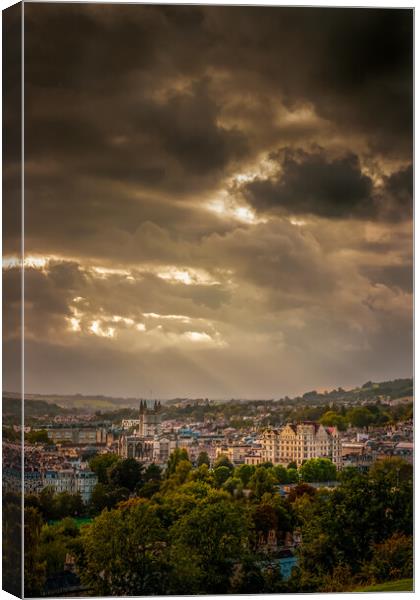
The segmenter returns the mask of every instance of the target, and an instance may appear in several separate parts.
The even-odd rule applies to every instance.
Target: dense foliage
[[[39,594],[46,580],[59,574],[67,556],[74,556],[81,581],[91,595],[129,595],[336,591],[350,590],[359,585],[412,576],[412,467],[399,459],[389,459],[376,463],[368,474],[361,474],[351,467],[338,474],[339,484],[336,488],[314,488],[309,482],[338,478],[333,465],[324,459],[308,460],[299,470],[266,464],[256,467],[244,465],[234,468],[223,455],[211,469],[203,456],[199,466],[194,467],[183,450],[173,453],[164,474],[155,464],[145,468],[128,460],[95,457],[90,464],[101,477],[89,507],[81,507],[78,500],[44,491],[39,498],[29,497],[26,501],[27,593]],[[277,551],[269,551],[268,539],[274,534],[280,548],[294,532],[301,535],[302,542],[296,551],[299,562],[290,579],[282,581]],[[299,482],[286,498],[279,495],[279,485],[293,479]],[[91,514],[90,522],[79,527],[71,517]]]

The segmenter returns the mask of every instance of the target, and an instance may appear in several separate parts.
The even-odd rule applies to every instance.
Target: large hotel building
[[[341,442],[339,434],[335,427],[325,427],[320,424],[309,422],[304,422],[296,424],[289,424],[280,429],[266,428],[262,434],[261,441],[263,450],[262,455],[263,461],[286,465],[294,461],[299,466],[306,460],[313,458],[329,458],[337,467],[341,469],[342,461]]]

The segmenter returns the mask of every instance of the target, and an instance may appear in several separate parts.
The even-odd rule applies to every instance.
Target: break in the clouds
[[[232,397],[274,397],[313,389],[409,375],[412,371],[412,10],[29,3],[25,7],[25,271],[26,389],[34,392],[97,393],[129,395]],[[11,252],[4,264],[9,297],[6,309],[6,343],[15,348],[19,334],[19,266]],[[14,193],[18,155],[11,154],[4,170],[9,192]],[[14,388],[13,365],[6,366],[5,387]],[[14,229],[8,228],[5,247],[16,248]]]

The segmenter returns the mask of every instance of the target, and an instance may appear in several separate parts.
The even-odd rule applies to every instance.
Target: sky
[[[412,11],[408,10],[27,3],[25,7],[25,371],[27,392],[152,397],[271,398],[412,375]],[[19,346],[17,235],[12,226],[6,233],[5,279],[12,294],[6,309],[6,349]],[[16,390],[17,370],[12,362],[5,366],[4,387]],[[10,155],[5,173],[11,188],[16,180],[16,156]]]

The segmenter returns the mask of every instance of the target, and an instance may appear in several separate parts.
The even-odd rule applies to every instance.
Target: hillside
[[[348,390],[340,388],[325,392],[309,391],[300,396],[293,398],[284,397],[276,400],[247,400],[236,399],[211,401],[212,406],[218,405],[223,406],[223,410],[229,412],[228,407],[233,405],[254,404],[263,404],[267,402],[279,402],[280,404],[295,405],[303,404],[307,406],[341,402],[356,403],[388,399],[395,399],[413,396],[413,380],[408,378],[375,383],[370,381],[358,387]],[[94,396],[78,394],[74,395],[60,395],[26,394],[25,405],[25,413],[29,416],[36,416],[43,415],[54,416],[68,412],[109,412],[127,408],[136,409],[140,398],[119,398],[100,395]],[[3,414],[18,415],[19,411],[19,395],[11,392],[3,392]],[[197,411],[197,404],[201,405],[201,409],[205,411],[202,399],[176,399],[163,401],[169,413],[176,412],[174,405],[180,402],[186,402],[190,404],[192,412]]]

